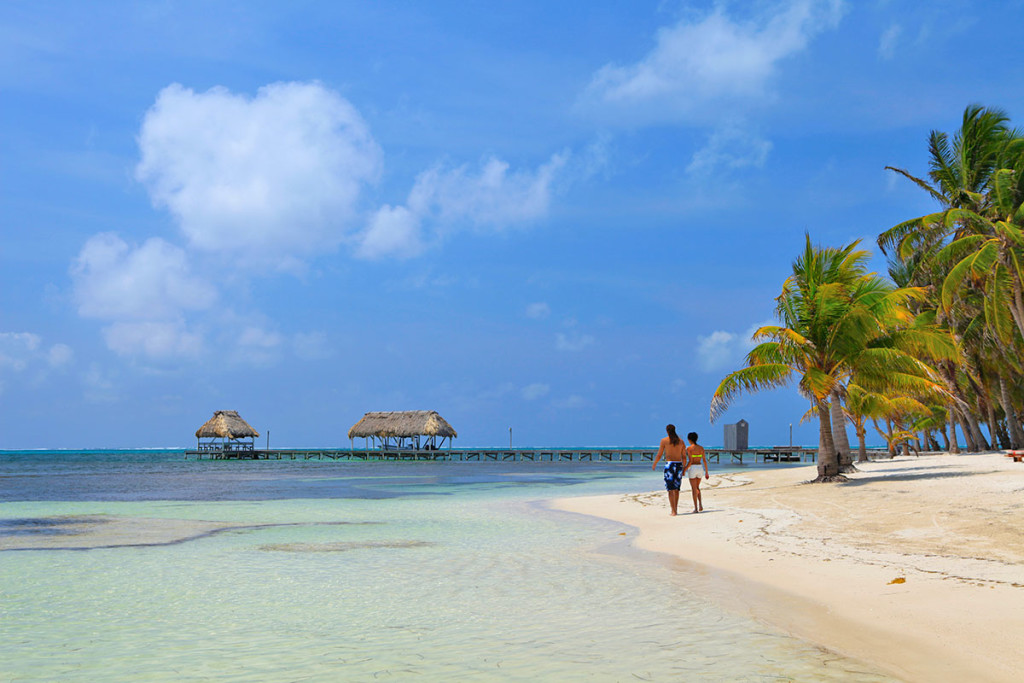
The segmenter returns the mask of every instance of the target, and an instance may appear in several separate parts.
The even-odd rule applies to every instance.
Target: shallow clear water
[[[0,549],[0,679],[22,681],[199,681],[322,681],[400,678],[491,680],[864,680],[887,680],[863,664],[838,657],[717,608],[688,590],[686,573],[624,549],[633,531],[616,524],[547,510],[539,501],[553,496],[649,490],[660,485],[657,475],[642,465],[491,463],[413,463],[185,462],[174,454],[111,456],[0,455]]]

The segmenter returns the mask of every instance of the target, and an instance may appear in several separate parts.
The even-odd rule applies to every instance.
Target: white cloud
[[[709,371],[724,369],[733,365],[738,347],[738,335],[719,330],[706,337],[698,337],[697,357],[702,369]]]
[[[733,104],[770,97],[772,82],[781,60],[803,50],[814,36],[837,25],[843,13],[842,0],[788,0],[775,5],[770,12],[748,21],[735,20],[719,5],[709,14],[697,20],[685,18],[673,26],[659,28],[653,50],[637,63],[625,66],[607,65],[596,73],[587,91],[588,98],[602,107],[624,109],[635,119],[655,119],[694,118],[709,121],[719,112],[709,109],[709,104]]]
[[[82,376],[82,381],[85,388],[85,398],[91,402],[100,403],[108,403],[118,400],[118,394],[114,383],[109,374],[103,371],[96,363],[92,363],[87,370]]]
[[[709,336],[697,336],[697,358],[698,364],[705,372],[728,371],[739,369],[742,365],[746,355],[756,344],[750,339],[756,330],[763,326],[775,324],[775,321],[766,321],[749,326],[744,332],[734,333],[722,330],[714,331]]]
[[[158,238],[153,238],[134,248],[113,233],[101,233],[87,240],[71,268],[75,301],[81,316],[110,322],[102,332],[108,348],[121,355],[143,355],[158,359],[198,355],[202,348],[202,335],[187,328],[184,312],[208,309],[217,301],[217,292],[213,286],[191,272],[189,259],[185,251]]]
[[[25,369],[30,361],[35,355],[41,343],[39,335],[25,332],[21,333],[0,333],[0,369],[7,369],[17,371],[21,371]]]
[[[71,362],[73,355],[72,349],[67,345],[60,343],[46,347],[40,335],[27,332],[0,332],[0,394],[4,386],[2,381],[5,377],[27,372],[35,372],[41,370],[45,373],[47,369],[57,369]]]
[[[555,180],[566,164],[568,153],[554,155],[534,171],[527,170],[509,171],[510,164],[493,156],[483,160],[478,170],[465,165],[449,168],[439,165],[419,174],[404,206],[383,206],[372,216],[368,227],[357,239],[356,256],[371,259],[386,257],[407,258],[420,254],[426,248],[426,240],[436,241],[461,229],[497,230],[543,218],[548,214]]]
[[[114,233],[102,233],[90,238],[83,247],[71,268],[75,299],[80,315],[91,318],[108,319],[157,320],[176,317],[183,310],[198,310],[210,307],[216,299],[216,291],[212,286],[191,272],[187,255],[183,250],[158,238],[151,238],[138,248],[133,248]]]
[[[533,319],[544,319],[548,317],[551,311],[549,305],[544,302],[536,302],[528,305],[525,312],[527,317]]]
[[[47,353],[47,362],[52,367],[58,367],[66,365],[73,359],[73,351],[69,345],[59,343],[52,346]]]
[[[284,340],[282,336],[275,332],[268,331],[256,326],[248,326],[243,329],[238,337],[235,352],[236,360],[257,365],[264,365],[273,361],[277,356],[277,352]]]
[[[511,394],[515,391],[515,385],[509,381],[504,383],[481,390],[476,393],[476,402],[491,401],[501,399]]]
[[[146,321],[116,322],[103,329],[103,336],[108,347],[117,354],[130,356],[143,355],[155,359],[166,359],[178,357],[196,357],[203,349],[203,340],[200,334],[188,330],[183,320],[163,321],[144,320]]]
[[[167,208],[176,218],[191,247],[208,251],[231,253],[238,263],[245,257],[261,262],[279,263],[285,257],[300,258],[322,248],[338,245],[357,214],[357,205],[362,186],[378,177],[381,153],[358,111],[348,101],[317,83],[290,83],[267,84],[252,98],[217,87],[200,94],[176,84],[164,88],[145,117],[138,139],[142,157],[135,176],[145,184],[155,205]]]
[[[553,407],[561,409],[576,409],[584,407],[587,405],[587,401],[584,397],[574,394],[562,399],[552,402]]]
[[[765,140],[734,123],[719,128],[711,133],[705,146],[696,152],[687,168],[689,174],[706,174],[721,170],[734,170],[746,167],[762,168],[773,146],[770,141]]]
[[[368,229],[359,238],[356,255],[363,258],[373,259],[389,256],[399,258],[407,258],[419,255],[425,249],[421,236],[420,217],[404,206],[392,207],[385,204],[372,217]]]
[[[510,164],[494,157],[483,161],[478,171],[472,171],[465,165],[450,169],[439,166],[419,174],[408,200],[409,208],[419,215],[434,215],[444,225],[467,223],[474,227],[502,228],[512,224],[533,220],[548,214],[552,183],[558,170],[565,165],[567,154],[555,154],[534,172],[523,170],[509,173]]]
[[[535,400],[548,394],[550,390],[550,386],[542,383],[534,383],[524,387],[521,391],[522,397],[526,400]]]
[[[592,345],[595,341],[593,336],[586,334],[571,332],[569,333],[556,333],[556,339],[555,348],[560,351],[577,352],[582,350]]]
[[[881,59],[888,60],[893,58],[902,33],[902,27],[898,24],[892,24],[885,30],[880,39],[878,49],[878,54]]]
[[[242,314],[219,302],[267,267],[296,270],[312,255],[346,242],[357,258],[412,258],[457,229],[496,230],[541,219],[548,214],[556,182],[564,176],[569,153],[555,154],[536,168],[515,169],[495,156],[484,159],[478,167],[438,165],[418,175],[404,205],[382,205],[371,211],[360,199],[365,187],[380,176],[382,153],[358,111],[345,99],[318,83],[269,84],[250,97],[218,87],[199,93],[175,83],[163,89],[145,116],[137,138],[141,157],[135,172],[156,207],[166,208],[176,221],[184,238],[181,247],[156,237],[134,246],[113,233],[96,234],[85,243],[70,269],[78,315],[104,321],[103,336],[109,348],[119,354],[163,359],[201,356],[207,337],[220,340],[231,359],[263,364],[275,358],[286,343],[300,357],[316,358],[329,353],[322,335],[282,335],[238,323],[260,313]],[[587,151],[587,173],[604,164],[603,143]],[[54,366],[70,361],[70,349],[55,349],[50,356]],[[215,283],[201,274],[212,263],[222,269]],[[568,341],[569,345],[590,342],[585,338]]]

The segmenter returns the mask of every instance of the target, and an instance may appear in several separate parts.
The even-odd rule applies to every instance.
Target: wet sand
[[[559,509],[611,519],[638,528],[637,547],[666,554],[694,577],[694,585],[715,601],[822,647],[873,663],[893,675],[911,681],[953,680],[1018,681],[1024,668],[1024,465],[997,453],[970,455],[929,455],[863,463],[846,484],[804,484],[817,474],[813,466],[728,474],[703,482],[705,512],[693,515],[688,486],[680,496],[680,516],[669,517],[665,492],[562,499],[554,504]]]

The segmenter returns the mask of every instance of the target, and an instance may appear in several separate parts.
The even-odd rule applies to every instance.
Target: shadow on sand
[[[850,487],[863,485],[875,482],[888,481],[900,482],[901,481],[911,481],[935,479],[956,478],[962,478],[987,474],[987,472],[979,472],[975,471],[967,472],[963,471],[951,472],[939,472],[933,471],[937,468],[929,468],[925,471],[914,473],[907,473],[888,476],[873,476],[859,477],[837,485],[845,487]]]

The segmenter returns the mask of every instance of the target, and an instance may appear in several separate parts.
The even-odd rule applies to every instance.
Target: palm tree
[[[899,168],[886,167],[912,180],[939,203],[940,211],[901,223],[879,236],[879,244],[891,260],[890,272],[899,271],[911,283],[926,288],[928,304],[938,324],[946,329],[958,349],[957,357],[939,362],[940,373],[956,402],[948,405],[953,449],[957,448],[955,426],[959,422],[970,451],[989,447],[978,418],[985,415],[993,442],[1005,432],[1010,444],[1024,442],[1024,435],[1013,399],[1020,396],[1016,380],[1024,347],[1024,136],[1010,128],[1004,112],[973,105],[966,108],[960,128],[952,137],[934,130],[929,137],[930,170],[926,181]],[[997,404],[1002,410],[1009,432],[998,422]]]
[[[782,325],[761,327],[752,337],[760,343],[747,356],[747,366],[727,375],[716,390],[711,403],[711,420],[720,416],[739,393],[783,386],[798,377],[799,391],[811,400],[819,419],[818,480],[825,481],[841,480],[840,465],[830,420],[833,402],[839,402],[843,384],[855,370],[867,386],[890,386],[920,392],[940,390],[929,376],[929,368],[900,347],[901,332],[895,328],[903,324],[908,330],[914,319],[905,305],[921,293],[913,288],[895,288],[866,270],[868,253],[857,249],[859,241],[842,248],[815,248],[807,235],[803,253],[797,258],[777,300],[776,314]],[[930,345],[932,341],[902,334],[919,344]]]

